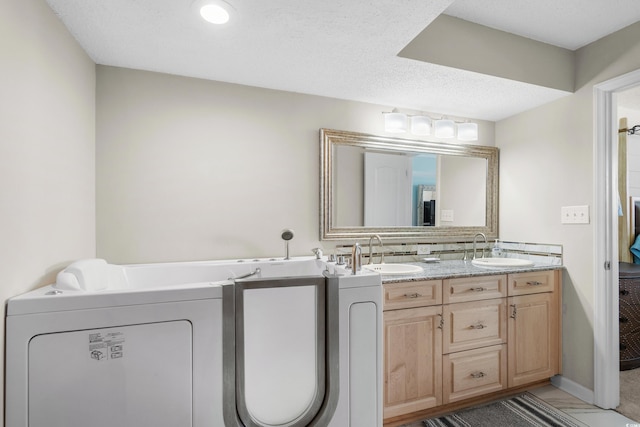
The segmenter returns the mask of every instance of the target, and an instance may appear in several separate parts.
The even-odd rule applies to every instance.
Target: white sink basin
[[[524,267],[533,266],[534,264],[532,261],[514,258],[478,258],[473,260],[472,259],[472,264],[479,267],[501,268],[518,267]]]
[[[371,264],[363,265],[361,268],[376,272],[382,275],[395,275],[412,274],[419,273],[423,272],[423,268],[416,265],[404,264],[392,263],[388,264]]]

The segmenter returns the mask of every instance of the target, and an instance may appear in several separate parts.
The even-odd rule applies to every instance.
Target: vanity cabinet
[[[556,286],[559,281],[558,270],[515,274],[509,276],[509,295],[508,302],[509,306],[508,345],[508,375],[509,387],[514,387],[545,379],[559,373],[561,364],[560,319],[559,304],[560,296]]]
[[[532,272],[405,282],[384,284],[384,418],[388,419],[451,404],[464,405],[466,399],[478,398],[547,379],[560,372],[560,277],[558,269]]]

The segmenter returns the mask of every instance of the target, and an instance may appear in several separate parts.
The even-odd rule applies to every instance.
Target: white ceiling
[[[228,0],[236,9],[234,22],[226,27],[215,28],[200,19],[189,0],[46,0],[94,61],[99,64],[146,70],[309,94],[381,104],[387,106],[495,121],[565,96],[566,92],[510,80],[398,57],[397,53],[438,16],[444,12],[456,17],[566,48],[575,49],[640,20],[640,2],[636,0],[445,0],[269,0]]]

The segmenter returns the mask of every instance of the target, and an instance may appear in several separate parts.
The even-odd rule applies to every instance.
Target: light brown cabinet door
[[[384,311],[384,419],[433,407],[442,404],[442,307],[436,306],[389,311]]]
[[[557,293],[539,293],[508,298],[508,323],[508,386],[513,387],[549,378],[559,373],[560,366],[559,315]]]

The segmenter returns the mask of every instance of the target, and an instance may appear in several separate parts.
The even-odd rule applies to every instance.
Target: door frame
[[[613,409],[619,405],[619,379],[618,260],[618,186],[617,182],[618,168],[618,128],[616,94],[640,84],[640,69],[598,84],[593,87],[594,101],[594,218],[594,289],[594,404],[606,409]]]

